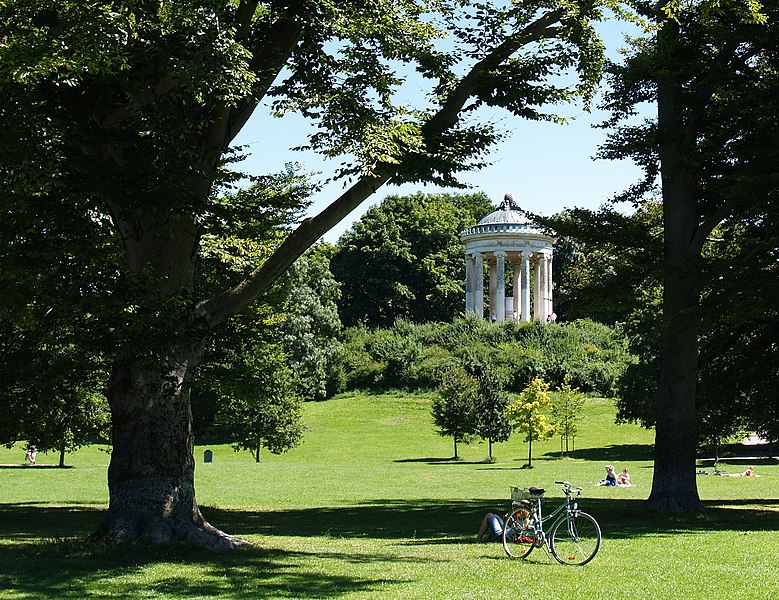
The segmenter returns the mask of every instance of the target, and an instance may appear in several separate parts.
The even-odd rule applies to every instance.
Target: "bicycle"
[[[502,534],[503,547],[508,556],[515,558],[527,558],[535,547],[545,547],[560,564],[581,566],[591,561],[598,552],[601,542],[601,530],[596,520],[592,516],[578,509],[577,497],[581,494],[582,487],[572,488],[570,482],[554,482],[562,486],[562,490],[566,497],[565,501],[546,517],[542,516],[541,497],[546,493],[545,489],[531,487],[527,489],[511,486],[512,498],[512,509],[505,519]],[[544,530],[544,523],[552,522],[548,536]]]

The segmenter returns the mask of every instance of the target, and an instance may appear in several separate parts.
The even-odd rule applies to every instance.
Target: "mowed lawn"
[[[94,446],[67,456],[68,469],[6,467],[0,469],[0,598],[405,598],[728,598],[776,598],[779,587],[779,468],[774,460],[754,461],[760,479],[698,476],[700,494],[709,508],[703,517],[657,517],[638,511],[652,484],[652,433],[633,425],[614,425],[614,404],[604,399],[588,399],[573,458],[561,458],[559,438],[533,445],[533,469],[525,468],[528,447],[518,436],[494,447],[496,462],[487,463],[487,443],[460,445],[460,461],[452,461],[452,439],[437,436],[430,417],[430,396],[397,393],[381,395],[350,394],[305,406],[307,431],[302,446],[278,457],[264,452],[258,465],[247,452],[235,453],[228,445],[196,447],[198,500],[209,522],[252,543],[253,547],[218,555],[191,548],[134,546],[117,550],[90,549],[77,542],[97,527],[107,503],[106,471],[110,455]],[[523,562],[506,558],[500,545],[471,542],[485,511],[505,512],[510,485],[546,487],[546,507],[561,501],[556,479],[584,486],[580,505],[600,522],[604,537],[600,553],[585,567],[562,566],[540,549]],[[629,468],[636,488],[596,488],[607,464]],[[19,465],[23,460],[23,448],[0,449],[0,465]],[[38,454],[39,465],[57,464],[58,456]],[[204,450],[213,450],[213,463],[203,463]],[[746,468],[744,463],[726,466],[732,473]]]

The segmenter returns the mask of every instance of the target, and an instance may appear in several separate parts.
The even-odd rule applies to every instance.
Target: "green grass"
[[[652,434],[634,425],[614,425],[614,406],[606,400],[589,399],[574,458],[559,458],[559,439],[534,445],[533,469],[525,468],[528,447],[517,438],[493,448],[497,462],[487,463],[487,444],[462,445],[460,461],[452,461],[452,440],[436,435],[429,414],[429,396],[396,394],[383,395],[348,394],[326,402],[306,404],[306,439],[300,447],[279,457],[264,452],[260,465],[247,453],[236,453],[228,446],[197,446],[197,495],[206,518],[216,526],[252,541],[253,548],[215,555],[197,549],[132,547],[108,551],[87,548],[76,541],[97,528],[107,502],[106,473],[109,455],[92,446],[67,457],[70,469],[0,468],[0,599],[113,597],[185,598],[600,598],[774,598],[778,587],[779,465],[767,460],[756,464],[760,478],[699,477],[699,490],[709,509],[704,516],[668,518],[641,514],[638,507],[651,489]],[[553,481],[563,479],[585,486],[581,506],[599,519],[605,542],[593,562],[581,568],[561,566],[539,549],[526,561],[510,561],[499,545],[470,543],[485,511],[506,509],[509,484],[546,486],[549,505],[561,497]],[[595,487],[607,463],[629,468],[637,487],[627,489]],[[21,464],[22,449],[0,449],[0,464]],[[58,456],[39,454],[38,464],[56,464]],[[203,451],[214,451],[214,463],[203,463]]]

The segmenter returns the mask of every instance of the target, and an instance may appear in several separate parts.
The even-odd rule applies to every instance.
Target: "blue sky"
[[[558,107],[558,113],[570,118],[570,123],[565,125],[528,121],[512,116],[501,110],[483,112],[480,117],[492,121],[510,135],[487,156],[491,164],[478,171],[463,173],[459,179],[470,185],[472,191],[484,191],[497,205],[507,192],[512,193],[520,207],[534,213],[549,215],[566,208],[579,207],[596,208],[640,178],[640,171],[629,161],[606,161],[593,159],[598,147],[605,139],[607,132],[591,126],[604,120],[607,115],[595,109],[589,114],[577,106]],[[235,141],[249,155],[239,168],[251,174],[278,172],[289,162],[299,162],[307,172],[319,173],[318,178],[323,181],[332,174],[340,161],[327,161],[314,153],[286,150],[305,143],[309,126],[297,114],[278,119],[271,118],[260,106]],[[401,186],[385,186],[360,206],[323,238],[333,243],[371,206],[377,204],[387,195],[426,192],[454,191],[427,185],[408,184]],[[343,183],[335,182],[327,185],[315,196],[310,212],[314,215],[340,194]],[[621,44],[623,25],[611,23],[604,26],[603,33],[609,55],[614,57]]]

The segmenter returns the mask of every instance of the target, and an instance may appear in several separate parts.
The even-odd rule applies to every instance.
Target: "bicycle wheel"
[[[550,549],[556,560],[562,564],[573,565],[584,565],[593,559],[599,549],[601,541],[601,532],[598,524],[593,517],[586,513],[580,511],[567,517],[559,518],[550,531]]]
[[[517,508],[510,513],[505,520],[503,530],[502,539],[504,549],[507,555],[513,558],[525,558],[530,554],[534,547],[533,540],[528,534],[532,533],[525,529],[526,522],[529,512],[523,508]]]

